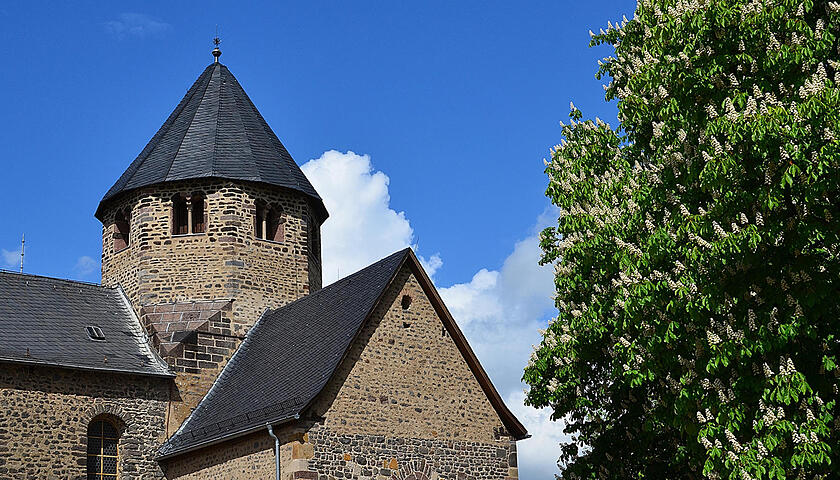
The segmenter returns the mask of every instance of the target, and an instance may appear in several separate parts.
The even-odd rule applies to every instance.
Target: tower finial
[[[217,24],[216,31],[216,35],[213,40],[215,47],[211,53],[215,58],[214,63],[219,63],[219,58],[222,52],[219,47],[221,41],[219,35],[219,29]]]

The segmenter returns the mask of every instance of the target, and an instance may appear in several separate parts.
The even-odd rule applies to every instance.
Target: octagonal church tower
[[[122,287],[140,317],[153,344],[177,374],[180,404],[169,423],[175,429],[203,396],[248,330],[266,309],[279,307],[321,288],[321,254],[319,229],[328,214],[320,197],[228,68],[219,62],[219,48],[214,50],[215,61],[204,70],[156,134],[102,199],[95,214],[102,223],[102,285]]]

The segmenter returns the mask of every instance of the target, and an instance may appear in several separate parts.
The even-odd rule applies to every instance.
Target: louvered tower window
[[[114,424],[104,419],[99,419],[91,422],[88,428],[87,441],[87,480],[116,480],[118,471],[119,455],[118,445],[119,435],[118,431]]]

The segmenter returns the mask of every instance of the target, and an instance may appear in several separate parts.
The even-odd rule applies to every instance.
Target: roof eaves
[[[40,360],[32,358],[27,358],[11,357],[0,355],[0,363],[6,363],[22,365],[32,365],[62,368],[74,370],[100,372],[127,374],[170,379],[176,376],[170,372],[155,372],[147,370],[119,368],[96,367],[92,366],[63,362],[44,360]]]
[[[226,441],[256,432],[270,425],[274,426],[299,419],[299,414],[288,416],[283,416],[272,419],[266,422],[262,422],[258,425],[253,425],[228,433],[224,435],[191,445],[185,448],[175,448],[166,453],[160,453],[166,445],[161,447],[155,457],[155,460],[160,461],[168,460],[177,456],[215,445]]]

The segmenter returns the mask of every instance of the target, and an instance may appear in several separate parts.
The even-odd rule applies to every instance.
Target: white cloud
[[[3,268],[9,269],[18,268],[20,264],[20,256],[21,252],[20,249],[11,251],[4,249],[0,249],[0,260],[2,260]]]
[[[171,28],[171,25],[148,15],[137,13],[121,13],[117,19],[108,21],[104,24],[106,31],[121,40],[129,36],[140,38],[161,33]]]
[[[413,245],[414,233],[404,212],[397,212],[390,208],[389,179],[382,171],[374,171],[369,155],[359,155],[351,151],[344,153],[330,149],[319,158],[305,163],[301,168],[323,199],[330,216],[322,228],[323,281],[325,285],[356,271],[396,251]],[[440,256],[436,254],[427,259],[420,258],[430,277],[443,264]]]
[[[75,266],[74,267],[75,272],[80,276],[85,277],[89,275],[99,268],[99,263],[92,258],[88,256],[79,257]]]
[[[562,433],[563,423],[550,421],[550,411],[536,409],[524,405],[523,385],[520,380],[534,344],[540,341],[539,328],[544,328],[548,317],[554,310],[553,299],[554,287],[552,266],[539,266],[540,253],[538,232],[556,219],[556,210],[550,207],[539,217],[530,235],[515,244],[512,251],[498,270],[481,269],[467,282],[440,289],[441,296],[464,332],[480,360],[508,405],[528,430],[532,438],[519,443],[520,479],[551,478],[557,471],[556,462],[560,454],[559,442],[567,437]]]
[[[570,441],[570,437],[563,432],[563,423],[551,421],[551,412],[547,409],[538,410],[523,404],[525,395],[521,390],[510,393],[504,400],[514,414],[528,429],[529,433],[532,437],[518,443],[518,454],[519,478],[526,480],[541,478],[546,479],[554,478],[554,474],[558,473],[557,461],[560,454],[559,443]]]
[[[553,312],[553,268],[538,266],[540,252],[537,233],[541,228],[556,221],[556,210],[548,209],[536,219],[534,229],[514,245],[511,252],[500,267],[481,268],[467,282],[440,288],[441,295],[488,373],[508,405],[528,429],[532,438],[519,443],[520,479],[551,478],[557,471],[556,462],[559,455],[559,442],[564,439],[561,423],[549,421],[549,413],[524,406],[521,377],[531,351],[531,344],[540,341],[538,330],[546,325],[548,316]],[[415,242],[415,235],[405,212],[398,212],[390,207],[389,178],[383,172],[374,170],[369,156],[331,150],[301,167],[323,199],[331,216],[322,229],[325,285],[344,276]],[[430,275],[443,266],[444,260],[435,253],[428,258],[419,257]]]

